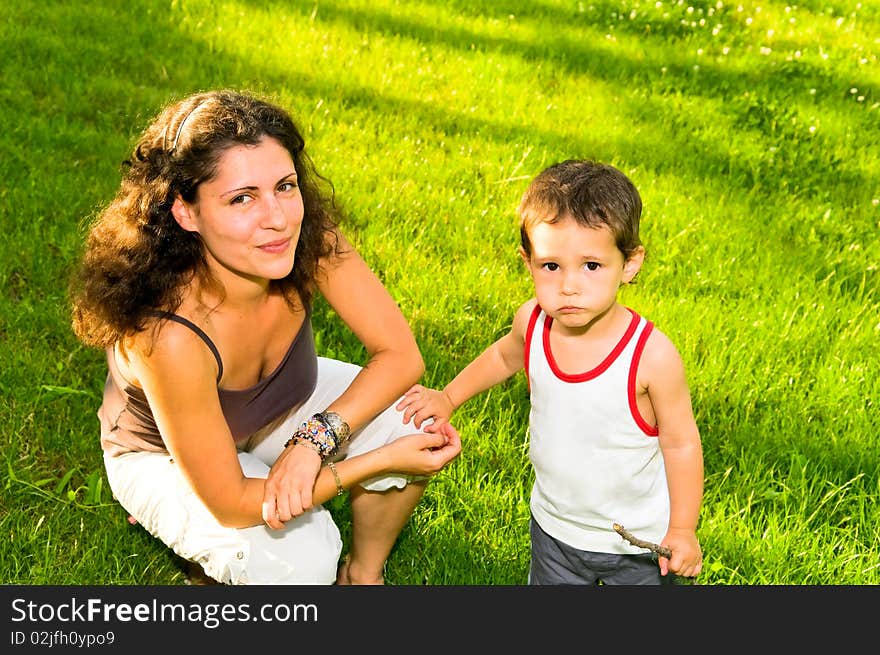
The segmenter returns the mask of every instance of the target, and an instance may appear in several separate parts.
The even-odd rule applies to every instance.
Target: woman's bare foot
[[[384,585],[384,580],[381,576],[377,578],[365,578],[357,574],[357,571],[352,572],[352,569],[349,557],[346,557],[338,569],[336,585]]]

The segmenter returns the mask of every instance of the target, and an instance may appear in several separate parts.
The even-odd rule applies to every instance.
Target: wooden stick
[[[648,549],[658,555],[667,558],[672,558],[672,553],[670,549],[652,542],[646,541],[638,538],[631,534],[621,524],[613,523],[613,529],[627,541],[634,546]]]

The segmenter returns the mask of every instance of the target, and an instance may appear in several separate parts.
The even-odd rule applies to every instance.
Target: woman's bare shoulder
[[[152,316],[145,324],[144,329],[122,340],[116,347],[117,361],[120,371],[126,379],[138,386],[142,386],[140,378],[149,372],[163,377],[184,374],[191,374],[201,371],[216,377],[217,369],[216,360],[202,337],[188,325],[164,316]]]

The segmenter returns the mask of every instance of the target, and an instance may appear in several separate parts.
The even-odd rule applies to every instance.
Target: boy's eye
[[[588,262],[584,265],[588,270],[593,271],[597,270],[600,266],[601,265],[597,262]]]
[[[559,265],[553,262],[549,262],[544,264],[541,267],[549,271],[554,271],[558,270],[559,266]]]

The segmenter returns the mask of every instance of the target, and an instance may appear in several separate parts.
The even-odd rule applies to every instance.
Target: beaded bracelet
[[[302,438],[302,435],[298,430],[292,437],[285,442],[284,447],[285,449],[292,445],[296,445],[301,444],[306,446],[313,450],[320,455],[322,455],[321,451],[317,445],[310,441]]]
[[[285,449],[292,444],[296,445],[301,443],[308,446],[317,452],[322,460],[336,453],[338,446],[336,436],[318,416],[314,415],[304,422],[289,440],[285,444]]]

